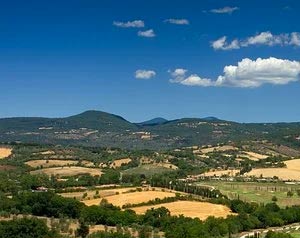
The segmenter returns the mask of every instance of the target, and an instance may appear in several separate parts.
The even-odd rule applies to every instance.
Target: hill
[[[139,125],[144,126],[149,125],[155,125],[162,124],[168,122],[168,120],[164,118],[158,117],[156,118],[154,118],[150,120],[139,123],[136,124]]]
[[[104,146],[128,148],[143,149],[161,149],[197,145],[204,145],[221,143],[225,143],[229,141],[236,142],[255,140],[268,140],[276,144],[280,144],[300,148],[300,123],[240,123],[221,120],[217,118],[211,117],[201,119],[197,118],[186,118],[169,121],[162,118],[158,118],[138,124],[132,123],[117,115],[99,111],[87,111],[80,114],[64,118],[50,118],[28,117],[8,118],[0,119],[0,142],[10,142],[14,141],[62,144],[67,144],[91,146]]]

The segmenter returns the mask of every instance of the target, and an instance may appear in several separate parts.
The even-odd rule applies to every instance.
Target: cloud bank
[[[213,87],[225,87],[256,88],[265,84],[278,85],[284,85],[293,82],[299,81],[300,73],[300,62],[274,58],[274,56],[266,59],[259,58],[255,60],[253,60],[246,58],[239,62],[236,66],[230,65],[224,67],[223,75],[218,76],[216,80],[201,77],[196,74],[187,75],[187,69],[176,69],[173,71],[169,71],[172,77],[170,82],[190,86]]]
[[[152,78],[156,76],[156,72],[152,70],[144,70],[140,69],[136,71],[135,74],[135,78],[140,79],[148,79]]]
[[[283,46],[300,46],[300,33],[298,32],[287,33],[283,34],[275,35],[268,31],[266,32],[262,32],[244,39],[235,39],[230,42],[227,41],[227,37],[225,36],[224,36],[220,38],[215,41],[211,42],[211,46],[216,50],[228,50],[239,49],[243,47],[247,47],[255,45],[259,45],[272,46],[278,45]]]
[[[124,22],[114,21],[113,24],[115,26],[123,28],[143,28],[145,26],[144,21],[140,20],[133,20],[135,21],[130,21]]]

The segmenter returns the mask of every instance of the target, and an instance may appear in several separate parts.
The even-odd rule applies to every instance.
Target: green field
[[[147,177],[149,177],[155,174],[160,174],[172,171],[174,170],[163,167],[151,164],[145,164],[147,165],[142,165],[138,167],[133,168],[123,171],[123,174],[143,174]]]
[[[236,199],[238,198],[244,201],[251,202],[263,203],[267,203],[272,202],[272,197],[276,197],[278,201],[277,202],[278,205],[283,207],[286,206],[296,205],[300,205],[300,198],[297,194],[297,190],[300,190],[300,185],[289,185],[282,183],[269,183],[247,182],[235,182],[213,181],[207,181],[203,182],[196,183],[202,185],[207,185],[212,186],[220,190],[223,194],[227,195],[231,199]],[[293,191],[293,196],[288,198],[287,193],[288,191]]]

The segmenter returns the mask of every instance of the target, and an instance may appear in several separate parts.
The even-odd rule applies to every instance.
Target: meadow
[[[269,203],[276,197],[278,205],[282,207],[296,205],[300,205],[300,199],[298,195],[297,196],[297,191],[300,191],[300,185],[296,184],[274,183],[250,182],[236,182],[214,181],[206,181],[197,183],[199,185],[208,185],[220,190],[223,194],[227,196],[231,199],[236,199],[238,198],[246,202]],[[292,196],[288,196],[288,191],[292,191]]]

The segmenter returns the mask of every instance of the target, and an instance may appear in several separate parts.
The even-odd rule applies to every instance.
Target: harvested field
[[[132,160],[129,158],[124,158],[122,159],[114,160],[112,164],[109,166],[112,168],[118,168],[125,164],[125,165],[131,162]]]
[[[50,176],[52,175],[60,177],[67,176],[71,176],[83,174],[89,174],[93,176],[100,176],[102,175],[102,171],[100,169],[90,168],[75,166],[72,166],[68,167],[58,167],[42,169],[31,171],[31,174],[38,174],[42,173],[46,174]]]
[[[78,164],[78,161],[70,160],[33,160],[25,162],[26,165],[28,165],[33,168],[37,168],[42,166],[45,167],[61,166],[65,166]]]
[[[6,158],[9,157],[12,153],[12,149],[11,148],[1,147],[0,148],[0,159]]]
[[[128,188],[107,189],[101,190],[93,190],[77,192],[61,193],[60,195],[64,197],[75,198],[80,200],[86,192],[87,195],[85,199],[93,199],[93,198],[96,194],[97,191],[98,191],[98,195],[103,198],[103,197],[107,198],[106,197],[124,193],[125,192],[129,192],[133,190],[136,190],[136,188],[132,187],[130,187]]]
[[[260,176],[267,178],[272,178],[275,176],[276,176],[280,179],[285,180],[295,180],[300,181],[300,159],[293,159],[295,160],[290,160],[283,162],[285,163],[287,167],[285,168],[270,168],[258,169],[254,169],[248,173],[246,174],[249,176],[261,177]]]
[[[154,191],[141,191],[143,192],[124,193],[122,194],[105,197],[105,199],[107,199],[109,203],[111,203],[116,206],[120,206],[121,207],[126,204],[137,204],[150,201],[150,200],[154,200],[156,198],[162,199],[168,197],[175,197],[176,194],[172,192]],[[95,205],[99,205],[100,201],[101,202],[102,198],[98,198],[100,199],[94,199],[82,201],[88,206]]]
[[[233,214],[228,207],[227,207],[223,205],[219,205],[205,202],[189,201],[177,201],[175,202],[161,204],[150,206],[143,206],[139,207],[131,208],[133,210],[138,214],[144,214],[148,209],[155,208],[165,207],[166,208],[171,212],[171,215],[183,215],[187,217],[196,218],[200,218],[198,219],[204,220],[210,216],[219,217],[226,217]]]
[[[78,165],[80,162],[80,161],[72,160],[49,160],[43,159],[45,160],[32,160],[25,162],[25,164],[33,168],[38,168],[42,166],[46,168],[51,167],[57,166],[55,167],[61,166]],[[86,167],[91,167],[95,165],[92,162],[88,161],[82,161],[81,160],[81,165],[88,166]]]
[[[275,176],[283,180],[295,180],[299,181],[300,179],[300,170],[294,170],[286,168],[266,168],[262,169],[254,169],[245,175],[250,176],[261,177],[261,176],[265,178],[272,178]]]
[[[205,154],[216,151],[221,152],[233,150],[238,150],[238,148],[233,146],[227,145],[223,145],[225,146],[219,146],[206,148],[199,150],[204,154]]]
[[[42,151],[44,152],[40,152],[39,154],[44,155],[52,155],[56,153],[53,151]]]
[[[253,152],[245,151],[244,150],[240,156],[245,157],[246,157],[250,160],[256,161],[268,158],[268,156],[266,155],[261,154]]]
[[[215,177],[226,176],[232,176],[232,177],[236,175],[236,174],[240,172],[239,170],[216,170],[218,171],[213,171],[207,172],[201,175],[208,177],[210,177],[217,176]]]
[[[292,170],[296,170],[300,171],[300,159],[293,159],[295,160],[290,160],[283,162],[286,164],[287,168],[288,169]]]

